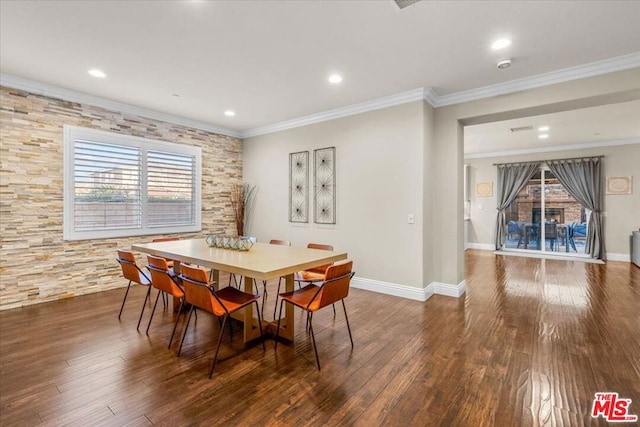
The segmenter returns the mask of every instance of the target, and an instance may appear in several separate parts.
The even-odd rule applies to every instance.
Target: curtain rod
[[[563,161],[590,160],[593,159],[597,159],[604,158],[604,155],[597,156],[591,156],[571,158],[556,159],[538,160],[530,161],[526,161],[507,163],[494,163],[493,166],[511,165],[520,164],[534,163],[538,162],[542,163],[546,162]]]

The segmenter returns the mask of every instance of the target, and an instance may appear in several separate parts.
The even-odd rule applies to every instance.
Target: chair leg
[[[264,315],[264,303],[267,297],[267,281],[265,280],[263,280],[263,291],[261,307],[262,312]]]
[[[353,348],[354,345],[353,341],[350,327],[345,303],[343,298],[342,303],[343,307],[348,330],[352,348]]]
[[[282,312],[283,304],[285,301],[286,300],[281,300],[279,313],[278,318],[276,333],[275,340],[274,350],[276,350],[277,349],[279,333],[280,326],[281,320],[282,315],[281,317]]]
[[[181,341],[177,354],[177,356],[180,356],[181,351],[185,337],[187,332],[191,317],[192,314],[195,306],[191,305],[191,306],[187,320]]]
[[[224,330],[224,327],[228,317],[229,316],[225,314],[220,332],[217,346],[212,365],[210,370],[209,377],[211,379],[216,364],[217,358],[221,344],[221,342]]]
[[[170,340],[168,346],[170,349],[172,342],[176,330],[180,315],[181,314],[184,303],[184,298],[181,298],[180,306],[177,314],[176,315],[176,319]]]
[[[282,277],[279,278],[278,286],[276,294],[276,298],[274,308],[274,317],[273,319],[275,320],[278,304],[279,295],[281,287],[281,283]]]
[[[123,310],[124,305],[127,298],[128,293],[131,285],[131,281],[129,281],[125,294],[124,298],[122,302],[121,308],[119,313],[118,318],[119,319],[121,318],[121,314]]]
[[[147,293],[145,297],[145,298],[141,312],[137,326],[137,330],[138,330],[146,307],[147,300],[151,301],[150,300],[151,284],[150,286],[149,284]]]
[[[149,328],[153,318],[155,311],[160,295],[160,294],[164,293],[162,291],[158,290],[158,293],[153,307],[151,315],[149,320],[148,325],[146,329],[146,334],[148,335]]]
[[[266,347],[264,341],[264,337],[262,325],[262,319],[257,301],[254,301],[256,305],[257,312],[258,318],[258,323],[261,336],[262,340],[263,351],[266,351]]]
[[[334,315],[335,318],[336,314],[335,304],[332,304],[333,311]]]
[[[312,325],[312,316],[310,316],[309,319],[309,328],[311,335],[312,339],[312,343],[316,359],[318,370],[322,369],[321,368],[316,344]]]
[[[227,286],[231,286],[231,282],[233,278],[233,280],[237,289],[240,289],[242,282],[242,277],[241,275],[239,282],[237,279],[235,274],[234,273],[230,273],[229,280],[229,285]]]

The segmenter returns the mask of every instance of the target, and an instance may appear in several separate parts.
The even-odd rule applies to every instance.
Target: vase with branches
[[[244,235],[249,226],[254,203],[257,190],[257,186],[249,183],[244,183],[242,184],[233,184],[230,193],[230,199],[235,221],[237,233],[239,237]]]

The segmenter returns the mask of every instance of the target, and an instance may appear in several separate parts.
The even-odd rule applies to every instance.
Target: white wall
[[[436,293],[447,287],[445,294],[458,295],[464,289],[463,164],[463,126],[626,101],[640,97],[640,75],[638,68],[604,75],[585,78],[433,109],[421,101],[246,139],[243,144],[244,181],[260,184],[254,222],[250,231],[264,242],[274,238],[291,240],[294,245],[305,246],[308,242],[331,243],[338,249],[346,250],[354,261],[358,277],[407,286],[417,290],[434,283]],[[288,223],[288,156],[291,152],[328,147],[337,146],[337,222],[336,226],[298,225]],[[407,225],[407,213],[415,213],[415,225]]]
[[[476,159],[470,159],[466,161],[470,166],[470,182],[471,218],[469,230],[469,243],[484,244],[493,244],[495,229],[497,199],[496,194],[497,173],[494,163],[501,163],[603,155],[603,176],[633,176],[634,188],[632,195],[604,195],[604,226],[606,251],[616,257],[624,256],[628,258],[630,253],[629,240],[630,232],[640,229],[640,144],[628,145],[562,151],[547,153],[543,153]],[[475,192],[476,182],[494,181],[494,197],[477,197]],[[482,204],[484,209],[479,209]]]
[[[243,142],[243,182],[259,184],[254,214],[250,229],[251,234],[266,242],[272,239],[290,240],[294,246],[305,246],[310,242],[333,244],[336,250],[345,250],[354,261],[354,268],[358,277],[418,288],[426,287],[423,277],[423,164],[425,136],[424,122],[426,105],[420,101],[266,135],[249,138]],[[313,223],[312,187],[313,183],[313,149],[336,146],[337,221],[335,225],[321,225]],[[290,223],[288,219],[289,153],[310,150],[310,222],[306,224]],[[407,216],[411,212],[415,217],[415,224],[407,224]]]
[[[603,75],[589,77],[481,99],[437,108],[435,112],[435,161],[437,174],[434,178],[437,182],[433,215],[433,241],[437,248],[434,254],[434,275],[436,281],[452,284],[457,284],[464,280],[464,242],[462,186],[463,166],[463,126],[550,113],[632,100],[640,98],[640,69],[636,68]]]

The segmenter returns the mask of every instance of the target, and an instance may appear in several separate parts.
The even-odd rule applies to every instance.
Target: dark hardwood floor
[[[148,336],[144,332],[149,311],[145,315],[140,333],[135,328],[145,288],[133,288],[120,322],[117,317],[124,289],[0,312],[0,426],[15,426],[233,425],[260,425],[463,426],[608,425],[602,418],[591,419],[590,412],[595,391],[611,391],[631,400],[630,412],[640,416],[640,269],[628,263],[612,262],[605,265],[526,258],[496,256],[490,252],[466,251],[467,295],[459,299],[435,295],[424,303],[353,289],[346,301],[356,345],[352,351],[341,308],[335,318],[331,309],[321,311],[313,318],[323,371],[318,371],[301,312],[296,312],[297,328],[295,344],[278,346],[277,354],[270,339],[265,353],[258,344],[245,348],[237,322],[232,344],[227,330],[214,378],[207,378],[219,329],[218,321],[202,312],[186,337],[182,356],[176,357],[177,340],[167,349],[174,313],[158,310]],[[273,295],[265,304],[267,318],[273,317]],[[275,282],[268,288],[275,293]]]

